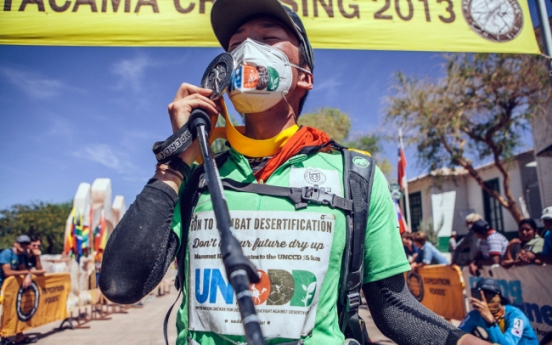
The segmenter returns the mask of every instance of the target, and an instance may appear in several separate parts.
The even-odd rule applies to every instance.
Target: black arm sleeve
[[[130,207],[112,233],[107,243],[103,259],[99,285],[102,292],[109,300],[117,303],[128,304],[137,302],[146,295],[158,285],[176,254],[178,246],[178,239],[170,227],[178,196],[172,188],[163,182],[155,179],[151,179]]]
[[[406,287],[403,275],[398,275],[363,285],[363,291],[366,297],[371,314],[377,327],[383,334],[399,344],[412,345],[455,345],[462,336],[466,333],[453,326],[418,302],[412,295]]]

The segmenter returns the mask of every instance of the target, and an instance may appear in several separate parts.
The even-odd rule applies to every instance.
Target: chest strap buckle
[[[361,298],[360,293],[356,292],[355,293],[351,293],[347,295],[347,310],[354,310],[358,308],[361,304]]]
[[[323,187],[321,189],[317,184],[312,187],[308,186],[302,188],[301,195],[302,200],[309,201],[318,204],[327,204],[334,208],[334,194],[327,193]]]

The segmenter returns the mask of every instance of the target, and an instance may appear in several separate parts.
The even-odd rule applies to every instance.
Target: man
[[[502,234],[491,228],[489,224],[484,220],[478,220],[472,225],[471,229],[479,240],[480,238],[479,248],[475,258],[472,261],[469,266],[470,273],[473,275],[479,275],[478,269],[484,265],[499,265],[509,243],[507,239]]]
[[[523,312],[517,308],[508,304],[508,300],[502,296],[500,289],[495,280],[488,278],[484,278],[479,280],[472,291],[478,295],[472,296],[470,300],[474,308],[462,321],[459,328],[467,332],[474,334],[483,339],[503,345],[538,345],[538,340],[534,331],[531,326],[529,321]]]
[[[458,242],[456,247],[452,255],[451,263],[461,266],[468,265],[474,258],[477,252],[479,244],[479,240],[475,236],[471,230],[472,224],[478,220],[482,220],[482,216],[476,213],[471,213],[466,216],[465,220],[466,226],[468,230],[468,234]]]
[[[214,31],[223,48],[232,53],[235,63],[230,98],[238,112],[244,114],[245,128],[243,134],[237,132],[228,120],[226,130],[231,148],[228,157],[219,169],[221,177],[246,183],[293,187],[315,181],[338,196],[343,196],[343,157],[335,148],[326,134],[313,128],[296,126],[307,92],[313,88],[314,57],[307,35],[299,17],[275,0],[217,0],[213,5],[211,18]],[[185,266],[184,297],[178,313],[178,344],[232,344],[245,342],[239,314],[235,309],[233,290],[226,280],[217,244],[218,239],[209,194],[203,191],[190,217],[181,214],[181,206],[189,202],[176,194],[186,186],[189,173],[182,163],[197,169],[193,162],[200,151],[195,143],[180,155],[181,162],[159,165],[155,174],[129,209],[109,239],[104,254],[100,287],[108,299],[121,303],[134,303],[157,285],[181,245],[187,254],[181,265]],[[336,308],[345,238],[346,220],[343,211],[325,206],[309,204],[299,211],[286,199],[252,193],[225,191],[225,197],[234,221],[235,232],[261,275],[261,282],[251,287],[263,326],[263,335],[274,343],[343,344],[344,336],[339,327]],[[456,329],[415,301],[405,286],[403,274],[409,267],[401,245],[394,206],[382,173],[377,169],[372,188],[369,209],[370,213],[365,242],[364,292],[374,319],[383,333],[401,343],[415,344],[476,344],[478,340]],[[210,100],[211,91],[183,83],[168,108],[174,133],[185,125],[192,110],[199,107],[215,118],[221,111],[221,103]],[[314,226],[303,232],[293,224],[306,224]],[[301,254],[280,256],[294,261],[287,261],[274,254],[283,252]],[[402,326],[415,323],[416,327],[407,330]],[[190,231],[181,225],[191,222]]]
[[[28,269],[23,261],[27,256],[27,251],[31,242],[30,236],[25,235],[21,235],[16,238],[12,248],[4,249],[0,254],[0,264],[1,268],[0,273],[0,289],[6,277],[15,276],[24,276],[22,286],[25,290],[32,282],[32,278],[31,271]],[[36,338],[25,337],[23,333],[17,333],[15,337],[15,344],[25,344],[37,342]]]
[[[42,275],[46,272],[42,265],[40,257],[41,253],[41,238],[38,236],[31,236],[31,241],[25,255],[22,256],[25,265],[27,269],[32,270],[33,275]]]
[[[427,240],[427,235],[423,232],[415,232],[413,235],[413,241],[415,246],[419,248],[419,252],[413,263],[411,264],[411,268],[415,270],[421,267],[428,265],[445,264],[449,264],[449,262],[435,246]]]

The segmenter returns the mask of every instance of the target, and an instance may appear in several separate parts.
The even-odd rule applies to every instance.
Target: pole
[[[552,55],[552,35],[549,23],[548,16],[545,3],[545,0],[535,0],[540,23],[540,28],[542,36],[542,40],[544,45],[546,56],[551,57]],[[547,65],[549,73],[549,78],[552,85],[552,60],[549,59],[547,62]]]
[[[222,184],[208,140],[208,131],[211,127],[210,117],[203,111],[196,108],[189,117],[189,127],[198,139],[200,146],[207,183],[220,236],[222,258],[228,279],[235,291],[245,333],[246,340],[248,345],[266,345],[261,330],[260,324],[249,287],[251,282],[256,284],[260,280],[255,267],[244,255],[240,243],[232,234],[232,225],[229,210],[223,192]]]
[[[405,170],[403,178],[405,181],[404,191],[405,195],[405,211],[407,218],[408,221],[406,223],[409,231],[412,232],[412,229],[410,225],[411,224],[411,220],[409,203],[408,184],[406,174],[406,170]],[[402,135],[402,128],[399,128],[399,146],[401,151],[405,150],[404,149]],[[399,181],[399,184],[402,184],[402,181]]]

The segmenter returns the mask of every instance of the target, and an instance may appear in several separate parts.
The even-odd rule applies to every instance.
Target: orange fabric
[[[280,152],[273,156],[264,167],[255,173],[256,181],[266,181],[273,172],[281,165],[305,147],[310,146],[321,146],[327,143],[331,140],[326,133],[315,128],[303,126],[289,139]]]

